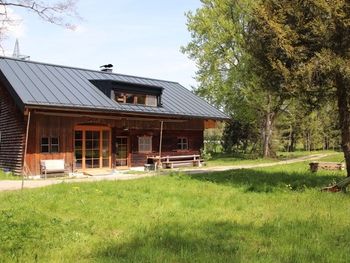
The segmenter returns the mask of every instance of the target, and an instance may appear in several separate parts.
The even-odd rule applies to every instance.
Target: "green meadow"
[[[0,193],[0,262],[350,262],[350,229],[349,225],[350,211],[350,195],[346,193],[326,193],[319,191],[322,187],[345,178],[345,172],[319,172],[315,174],[308,171],[308,162],[257,169],[238,170],[208,174],[187,175],[182,173],[176,173],[137,180],[72,184],[63,183],[59,185],[38,189]],[[334,161],[341,161],[342,155],[338,154],[327,159]]]

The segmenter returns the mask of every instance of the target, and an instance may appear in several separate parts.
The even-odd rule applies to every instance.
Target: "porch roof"
[[[223,120],[228,119],[226,115],[178,83],[169,81],[160,80],[85,69],[21,60],[5,57],[0,57],[0,78],[11,94],[15,99],[17,104],[23,110],[26,106],[38,107],[42,106],[75,110],[83,110],[145,114],[160,115],[179,117],[197,118]],[[107,96],[90,81],[98,81],[104,80],[115,81],[151,87],[159,87],[163,88],[162,101],[162,107],[154,107],[119,103],[111,99]]]

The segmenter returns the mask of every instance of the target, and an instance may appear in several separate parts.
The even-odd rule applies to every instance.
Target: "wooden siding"
[[[160,128],[160,120],[129,120],[125,118],[115,120],[90,117],[79,117],[57,116],[38,114],[34,112],[32,118],[30,129],[27,158],[27,163],[32,173],[35,174],[40,174],[40,160],[47,159],[64,159],[69,166],[73,168],[74,156],[74,131],[75,127],[84,125],[97,127],[102,126],[111,128],[112,134],[112,141],[111,139],[112,150],[111,154],[112,160],[112,164],[111,168],[115,168],[115,140],[116,136],[125,136],[129,138],[129,164],[132,166],[142,166],[146,161],[147,156],[158,155],[159,148]],[[188,121],[170,122],[164,122],[162,155],[173,155],[198,153],[203,143],[203,138],[204,120],[186,120]],[[40,153],[40,141],[42,137],[59,137],[59,153],[51,154],[46,154]],[[138,136],[152,135],[152,152],[147,154],[138,152]],[[188,151],[177,151],[177,137],[187,137],[189,141],[189,147]]]
[[[30,127],[29,136],[27,156],[27,164],[32,174],[40,174],[40,160],[55,159],[64,159],[67,165],[72,167],[73,163],[73,126],[72,119],[68,118],[61,118],[57,117],[32,114],[32,119]],[[42,137],[59,137],[59,153],[41,153],[40,144]]]
[[[203,131],[199,130],[189,130],[185,131],[179,130],[163,130],[162,149],[162,156],[173,156],[180,155],[199,154],[203,144]],[[132,166],[143,166],[146,162],[148,156],[154,156],[159,155],[159,151],[160,135],[159,130],[131,130],[130,133],[130,143]],[[152,136],[152,152],[148,153],[138,153],[138,137],[145,135]],[[177,141],[178,137],[186,137],[188,140],[188,150],[177,150]]]
[[[0,130],[1,134],[0,151],[0,168],[4,169],[9,169],[15,173],[19,174],[22,170],[23,163],[24,140],[25,136],[25,127],[26,125],[23,113],[18,109],[14,101],[8,92],[4,87],[0,85]]]

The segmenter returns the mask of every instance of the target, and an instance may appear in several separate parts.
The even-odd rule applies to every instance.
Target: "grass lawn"
[[[19,180],[23,179],[19,176],[14,176],[12,173],[8,174],[4,173],[0,168],[0,181],[3,180]]]
[[[314,174],[308,172],[308,162],[267,168],[229,171],[211,174],[193,175],[175,174],[131,181],[102,182],[74,184],[62,184],[40,189],[0,193],[0,262],[350,262],[350,230],[349,226],[350,210],[350,195],[341,193],[321,193],[319,189],[335,180],[340,180],[345,176],[344,172],[321,172]],[[342,158],[339,154],[337,161]]]

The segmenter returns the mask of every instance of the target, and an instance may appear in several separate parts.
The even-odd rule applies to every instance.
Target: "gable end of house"
[[[23,159],[24,145],[25,123],[24,116],[7,89],[0,83],[0,170],[5,168],[10,170],[19,175],[22,171]]]

